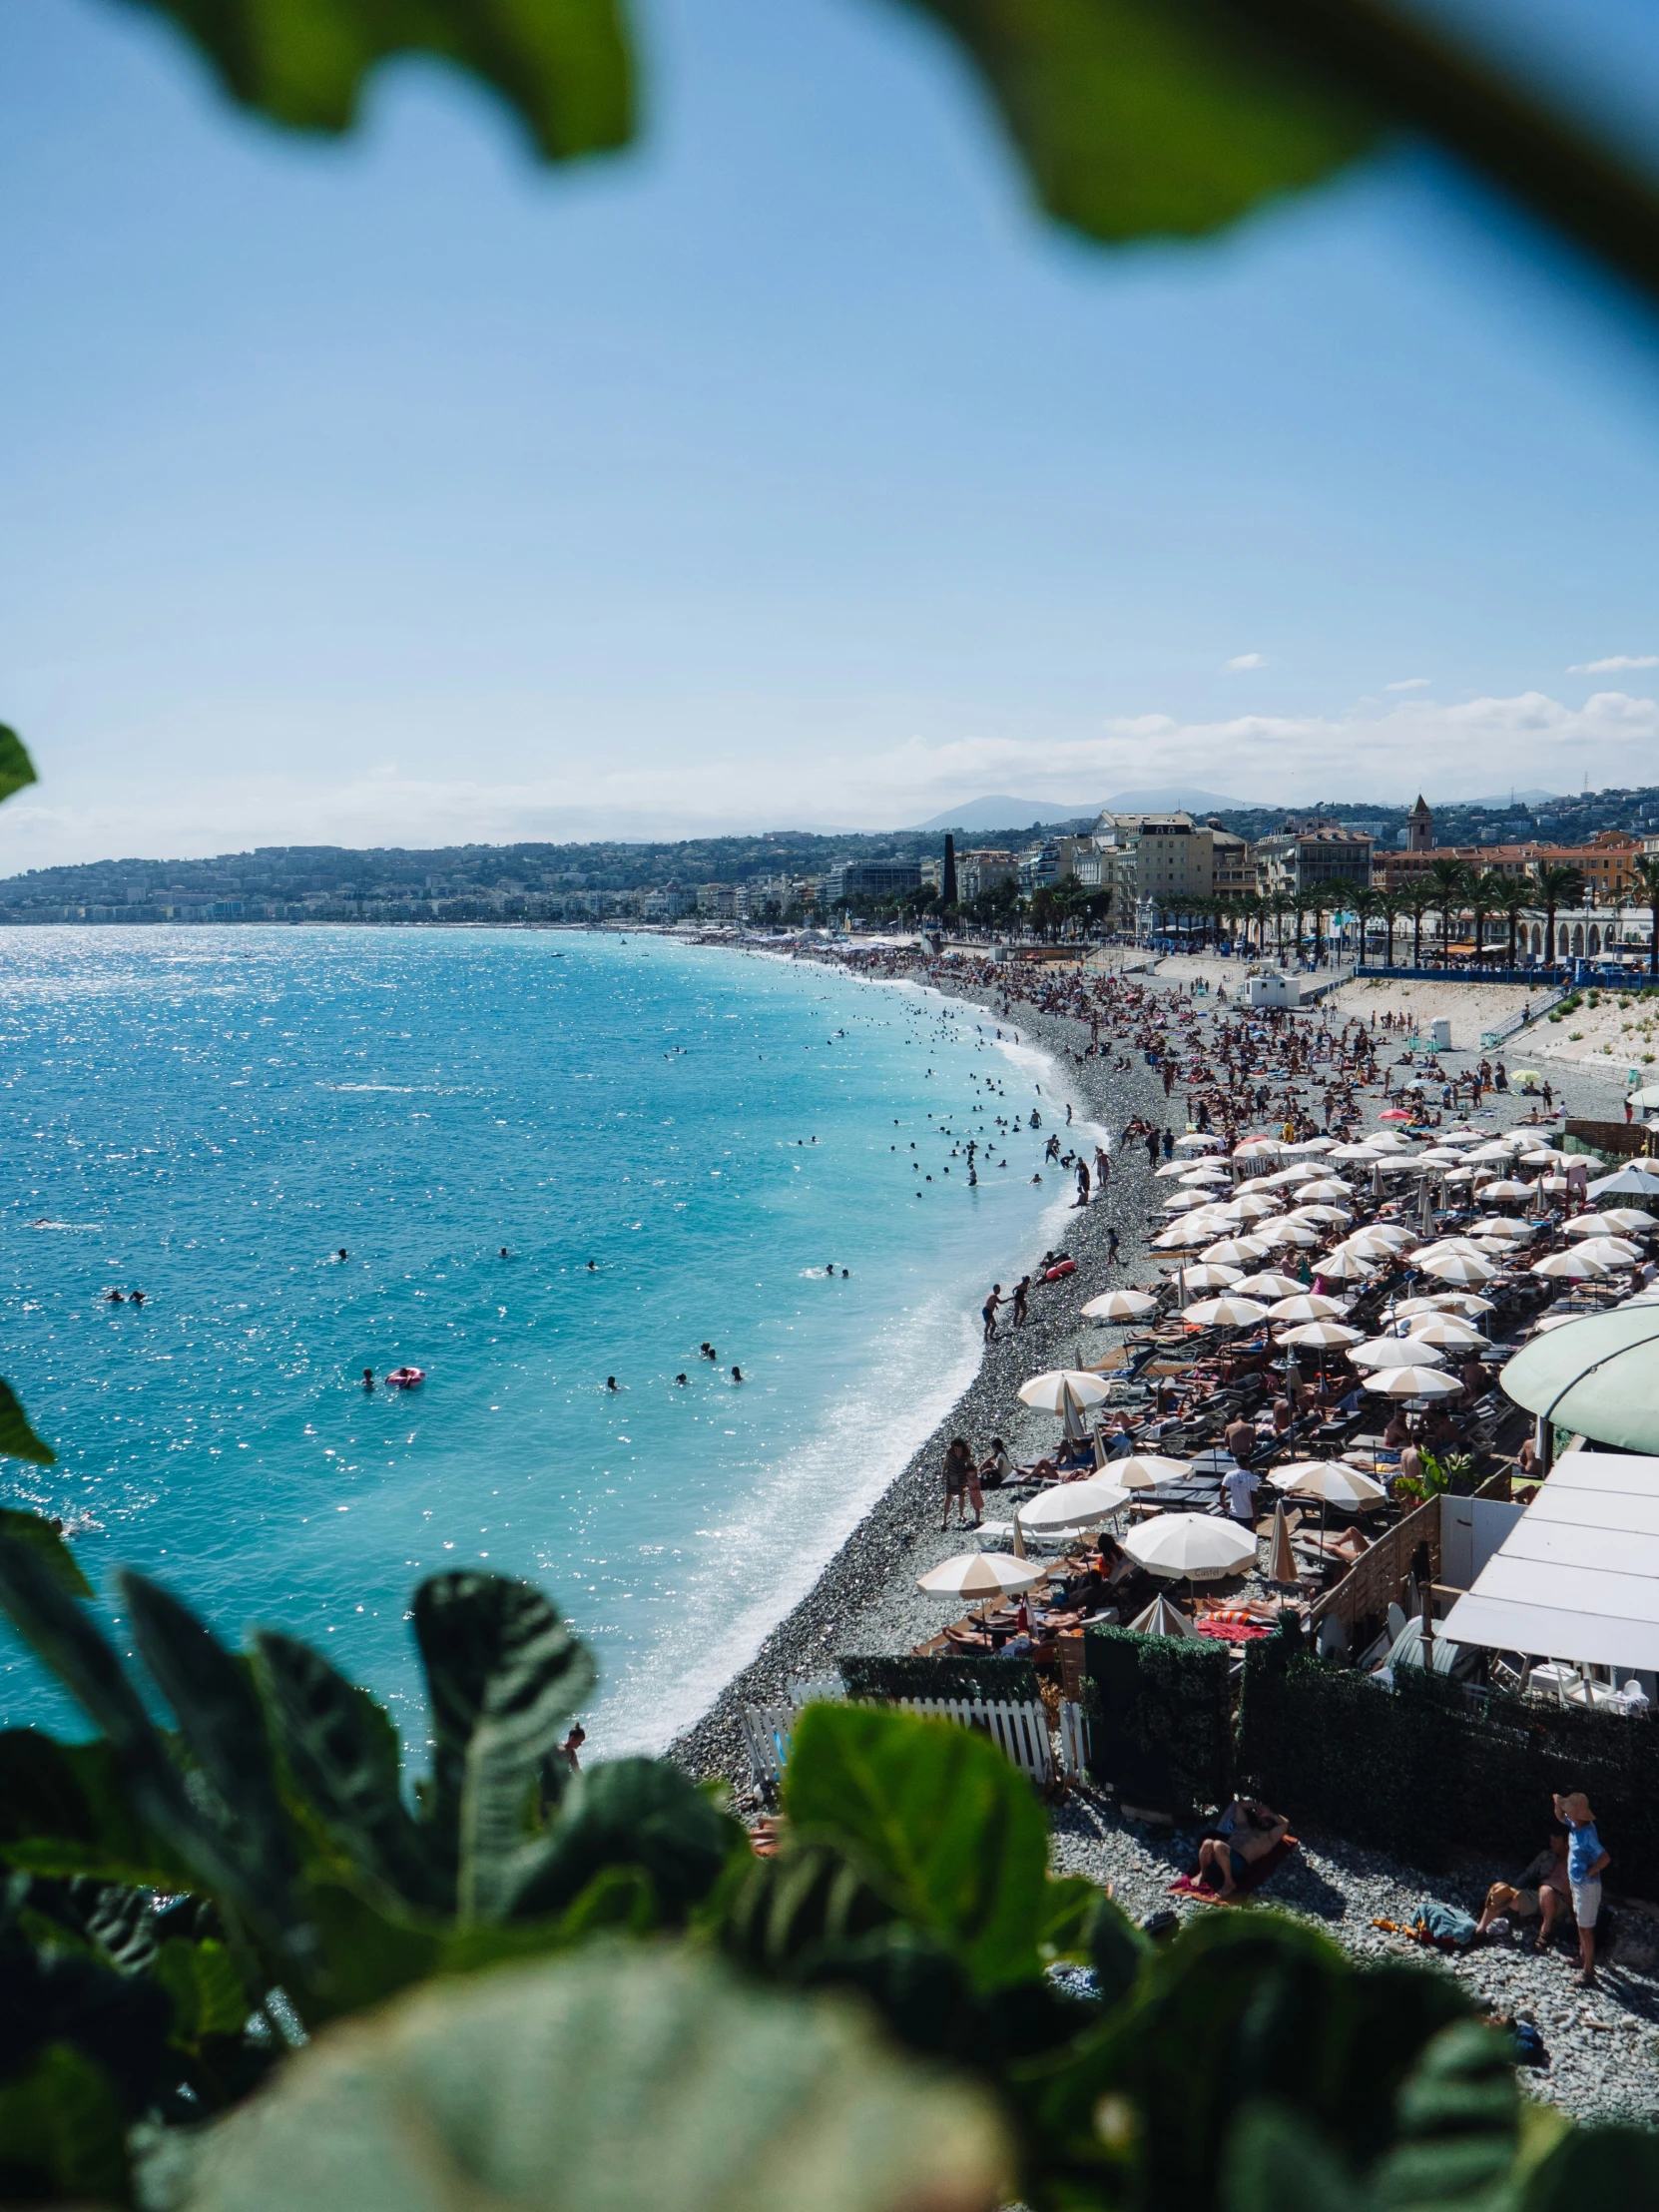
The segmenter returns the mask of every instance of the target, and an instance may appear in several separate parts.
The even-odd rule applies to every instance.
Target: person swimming
[[[141,1289],[135,1289],[129,1296],[130,1303],[137,1307],[142,1308],[145,1303],[145,1295]]]
[[[741,1384],[744,1380],[740,1366],[734,1365],[731,1374],[731,1379],[734,1383]]]
[[[684,1371],[676,1375],[675,1381],[676,1384],[683,1386],[688,1385],[688,1376]]]
[[[125,1303],[124,1294],[117,1288],[112,1288],[106,1295],[105,1302],[118,1304]]]
[[[362,1372],[362,1387],[367,1391],[371,1391],[375,1386],[375,1380],[374,1371],[368,1366]]]
[[[587,1263],[587,1272],[597,1272],[597,1263],[591,1259]]]
[[[619,1392],[620,1386],[616,1379],[613,1374],[607,1378],[606,1387],[609,1392]]]

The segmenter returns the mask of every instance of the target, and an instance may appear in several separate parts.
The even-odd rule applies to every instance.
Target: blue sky
[[[0,714],[32,744],[43,784],[0,816],[0,866],[297,841],[383,843],[915,821],[992,790],[1079,808],[1127,787],[1184,780],[1265,801],[1430,797],[1659,779],[1658,667],[1659,639],[1659,351],[1654,320],[1426,154],[1403,149],[1209,246],[1102,254],[1042,226],[972,85],[925,26],[874,0],[660,0],[643,17],[651,117],[640,152],[577,172],[538,171],[490,99],[427,66],[383,73],[358,138],[342,146],[289,138],[231,112],[166,27],[98,0],[27,0],[0,13]]]

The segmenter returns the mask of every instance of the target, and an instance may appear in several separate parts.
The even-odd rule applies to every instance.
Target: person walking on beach
[[[956,1502],[959,1526],[978,1526],[983,1512],[982,1494],[979,1487],[978,1471],[966,1440],[957,1436],[948,1446],[942,1470],[942,1482],[944,1497],[944,1515],[941,1521],[941,1533],[948,1526],[951,1503]],[[970,1525],[967,1520],[967,1503],[970,1497],[975,1509],[975,1519]]]
[[[1027,1319],[1027,1306],[1030,1283],[1030,1279],[1028,1275],[1021,1278],[1014,1288],[1013,1297],[1013,1324],[1016,1328],[1024,1325]]]
[[[997,1338],[997,1312],[1001,1301],[1000,1284],[996,1283],[982,1308],[983,1342],[988,1345]]]
[[[1080,1160],[1076,1164],[1077,1194],[1075,1208],[1080,1209],[1088,1207],[1090,1196],[1090,1174],[1087,1165]]]

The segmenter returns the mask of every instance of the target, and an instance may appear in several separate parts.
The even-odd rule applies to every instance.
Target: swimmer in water
[[[366,1366],[362,1373],[362,1387],[367,1391],[371,1391],[375,1385],[374,1371]]]
[[[115,1287],[106,1295],[105,1303],[125,1303],[123,1294]]]
[[[614,1375],[607,1378],[606,1387],[609,1392],[617,1392],[620,1387]]]
[[[740,1367],[734,1365],[732,1372],[732,1382],[736,1384],[741,1384],[744,1379]]]
[[[130,1295],[130,1303],[137,1307],[142,1308],[145,1303],[145,1295],[141,1289],[136,1289]]]
[[[346,1261],[348,1256],[346,1248],[338,1248],[336,1256],[337,1260],[342,1263]]]
[[[597,1266],[595,1262],[590,1259],[587,1264],[587,1272],[597,1272]]]
[[[499,1249],[499,1256],[504,1260],[509,1257],[509,1249],[504,1246]]]
[[[675,1382],[677,1385],[686,1386],[688,1383],[688,1377],[686,1373],[682,1372],[676,1375]]]
[[[705,1342],[701,1348],[702,1356],[711,1362],[718,1364],[718,1354],[712,1344]]]

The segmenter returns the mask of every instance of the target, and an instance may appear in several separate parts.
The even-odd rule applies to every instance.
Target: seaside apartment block
[[[1420,794],[1408,820],[1406,849],[1376,853],[1372,879],[1377,887],[1391,891],[1405,889],[1428,874],[1437,860],[1457,860],[1476,870],[1516,880],[1536,875],[1546,866],[1572,866],[1584,876],[1590,905],[1605,905],[1630,892],[1633,883],[1632,862],[1651,841],[1624,830],[1602,830],[1587,843],[1569,844],[1536,840],[1488,845],[1437,846],[1434,841],[1432,815]]]
[[[1315,827],[1296,827],[1258,841],[1254,848],[1257,889],[1265,897],[1327,895],[1340,899],[1372,884],[1374,844],[1371,836],[1328,825]]]

